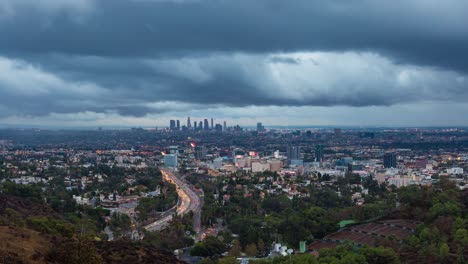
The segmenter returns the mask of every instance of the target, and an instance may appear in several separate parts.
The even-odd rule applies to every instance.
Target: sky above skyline
[[[168,119],[180,119],[184,125],[188,115],[194,120],[212,117],[219,122],[226,120],[228,124],[253,125],[260,120],[266,125],[391,126],[468,126],[468,2],[464,0],[404,0],[386,1],[364,0],[293,1],[271,0],[67,0],[0,0],[0,125],[5,126],[144,126],[168,126]]]

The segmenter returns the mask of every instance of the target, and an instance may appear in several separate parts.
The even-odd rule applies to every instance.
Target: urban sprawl
[[[18,225],[27,225],[47,234],[62,222],[72,225],[72,231],[90,235],[102,241],[130,240],[150,243],[158,249],[173,252],[180,262],[199,263],[269,263],[276,257],[297,257],[312,256],[322,258],[335,249],[354,247],[356,254],[366,255],[369,249],[392,249],[388,257],[417,262],[465,259],[468,245],[466,211],[468,192],[468,129],[462,128],[270,128],[258,123],[256,127],[244,128],[204,118],[191,121],[189,116],[182,126],[180,120],[171,120],[168,127],[150,128],[78,130],[0,129],[0,196],[6,202],[10,196],[25,197],[47,205],[64,215],[53,227],[42,227],[50,224],[50,217],[42,223],[44,215],[15,219],[13,211],[3,221],[18,221]]]

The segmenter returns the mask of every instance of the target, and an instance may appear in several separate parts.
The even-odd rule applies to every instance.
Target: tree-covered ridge
[[[274,241],[281,241],[292,247],[298,247],[300,240],[312,241],[338,229],[338,222],[345,219],[365,220],[379,216],[391,211],[395,206],[394,194],[385,192],[378,187],[376,191],[377,195],[370,194],[368,197],[371,202],[359,207],[351,206],[351,199],[343,195],[339,196],[333,187],[325,186],[321,188],[307,187],[298,187],[298,191],[306,195],[300,198],[296,197],[292,198],[280,193],[268,193],[254,187],[262,177],[279,177],[273,173],[265,172],[264,174],[246,177],[209,178],[199,175],[187,178],[205,190],[205,203],[202,216],[204,224],[215,223],[217,218],[223,218],[232,232],[239,235],[239,239],[243,247],[261,240],[268,244]],[[338,182],[337,187],[349,184],[346,182]],[[252,190],[246,193],[245,189]]]
[[[399,264],[400,260],[397,254],[392,249],[381,247],[367,247],[357,248],[350,245],[342,245],[344,246],[339,246],[333,249],[324,249],[320,251],[320,255],[317,257],[310,254],[305,254],[274,258],[275,259],[265,260],[251,261],[251,263],[258,264],[290,264],[288,263],[297,264]]]
[[[63,208],[55,209],[43,199],[30,199],[20,195],[34,193],[35,187],[18,185],[6,183],[0,194],[0,239],[13,237],[8,241],[1,241],[0,263],[55,263],[59,264],[64,263],[74,264],[89,263],[150,263],[154,261],[161,261],[158,263],[181,263],[171,253],[173,249],[194,244],[191,240],[184,241],[187,221],[177,218],[171,223],[170,228],[161,234],[148,234],[142,241],[133,241],[121,239],[115,242],[108,242],[105,234],[101,232],[105,224],[105,218],[110,217],[109,224],[115,233],[124,232],[130,228],[130,220],[127,215],[118,214],[110,215],[108,210],[96,208],[85,207],[74,204],[73,209],[65,207],[69,212],[62,212]],[[25,251],[23,257],[17,254],[22,250],[10,243],[31,247],[31,251]],[[168,244],[162,244],[165,240]]]
[[[186,232],[192,230],[191,219],[176,216],[164,232],[156,233],[143,232],[137,219],[148,218],[150,213],[168,210],[177,204],[178,198],[174,184],[163,183],[160,171],[153,167],[138,170],[99,165],[95,167],[82,168],[78,166],[72,166],[67,170],[51,167],[43,172],[42,178],[49,180],[45,183],[43,182],[24,184],[16,183],[7,175],[10,169],[3,167],[3,175],[6,179],[0,180],[0,224],[26,232],[38,232],[44,239],[45,247],[40,249],[40,255],[35,263],[145,263],[159,259],[165,263],[178,263],[172,253],[174,249],[193,245],[193,240],[188,237]],[[114,206],[116,195],[117,199],[136,198],[138,205],[140,198],[144,200],[139,207],[144,214],[137,214],[135,218],[130,215],[118,212],[114,213],[102,206]],[[14,260],[18,250],[7,246],[5,251],[0,251],[0,264],[3,257]],[[66,185],[67,178],[81,180],[85,177],[86,185],[71,188]],[[124,239],[135,232],[142,235],[137,242]],[[76,196],[89,198],[92,203],[78,203]],[[95,177],[86,177],[91,172],[95,175],[103,175],[102,179]],[[108,242],[110,231],[116,243]],[[150,207],[145,201],[156,201]],[[30,263],[29,256],[24,263]]]
[[[387,235],[375,238],[373,244],[376,248],[371,247],[357,248],[349,256],[345,254],[330,261],[325,256],[334,250],[319,250],[320,257],[309,263],[346,263],[352,258],[361,263],[379,263],[354,255],[373,254],[379,259],[379,253],[395,256],[393,264],[399,261],[406,263],[440,263],[466,260],[466,247],[467,191],[461,191],[449,180],[442,177],[439,183],[432,186],[411,186],[398,189],[378,184],[371,178],[358,179],[351,174],[330,184],[326,177],[321,174],[316,181],[328,183],[306,188],[298,184],[297,191],[303,194],[300,198],[296,196],[291,198],[281,192],[271,193],[258,188],[265,177],[280,177],[269,171],[258,175],[235,174],[225,177],[209,177],[195,174],[187,179],[195,185],[205,190],[205,203],[202,215],[203,223],[209,226],[214,223],[218,224],[221,218],[227,230],[219,234],[217,238],[228,246],[229,256],[238,257],[244,254],[251,257],[265,257],[272,242],[280,242],[297,249],[300,241],[306,241],[309,245],[340,229],[338,223],[343,220],[352,220],[356,223],[371,223],[376,220],[381,226],[399,225],[398,221],[412,223],[412,228],[402,227],[404,232],[397,236]],[[229,258],[219,258],[216,252],[215,243],[198,244],[196,255],[208,256],[205,261],[209,263],[214,262],[225,263]],[[351,194],[355,192],[358,183],[369,191],[364,197],[366,204],[356,206],[352,203]],[[237,235],[234,240],[230,239],[226,240],[224,235],[227,231]],[[359,230],[351,227],[343,230]],[[379,236],[372,233],[368,236]],[[297,177],[296,182],[302,181]],[[337,189],[341,191],[338,196]]]
[[[431,187],[423,187],[413,186],[400,189],[398,193],[401,201],[401,208],[400,213],[405,217],[412,219],[417,219],[425,222],[417,230],[416,234],[405,240],[402,246],[402,255],[407,256],[415,261],[430,263],[463,263],[468,260],[468,191],[459,191],[452,182],[445,178],[441,178],[439,184]]]

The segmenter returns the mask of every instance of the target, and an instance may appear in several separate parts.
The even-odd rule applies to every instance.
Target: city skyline
[[[39,118],[32,119],[27,122],[20,118],[12,122],[6,122],[0,123],[0,129],[31,129],[35,128],[48,129],[94,129],[98,128],[119,129],[133,128],[138,127],[151,129],[152,128],[170,128],[170,120],[180,121],[180,128],[188,126],[183,120],[185,118],[181,116],[167,117],[156,116],[158,117],[132,118],[120,117],[110,122],[89,122],[89,119],[83,120],[78,119],[70,121],[70,119],[66,120],[61,118],[53,121],[44,123],[43,119]],[[258,129],[258,123],[262,123],[262,126],[267,129],[287,128],[292,129],[319,128],[346,128],[350,129],[363,128],[468,128],[467,123],[440,123],[430,124],[422,122],[416,123],[412,122],[404,123],[366,123],[362,124],[345,122],[341,123],[319,122],[315,123],[303,122],[296,123],[286,122],[277,122],[278,118],[267,118],[263,119],[249,118],[214,118],[214,125],[218,124],[224,127],[224,122],[228,122],[228,127],[239,125],[246,128],[253,129]],[[194,122],[203,124],[206,117],[201,116],[199,117],[192,117],[192,122],[189,128],[193,130],[194,126]],[[270,122],[264,122],[265,120]]]
[[[208,116],[245,126],[254,126],[258,122],[274,125],[386,126],[465,126],[468,120],[464,114],[468,110],[468,65],[465,59],[468,55],[467,2],[460,0],[439,2],[415,0],[405,1],[399,0],[384,4],[371,1],[298,1],[294,5],[277,0],[245,1],[232,2],[208,0],[124,0],[110,1],[98,0],[66,1],[25,1],[3,0],[0,5],[0,111],[0,124],[5,127],[28,126],[84,127],[99,126],[163,126],[170,120],[188,116],[199,117]]]

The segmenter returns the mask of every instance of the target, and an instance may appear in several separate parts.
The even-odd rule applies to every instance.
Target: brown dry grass
[[[16,227],[0,226],[0,263],[14,263],[41,264],[46,263],[43,259],[44,253],[48,252],[50,243],[47,236],[38,232],[32,230],[19,228]]]

